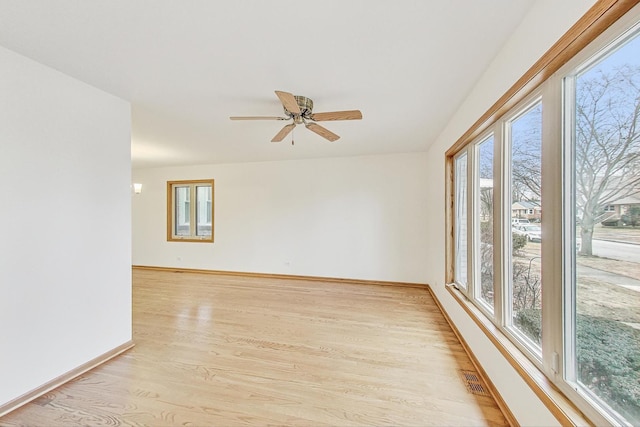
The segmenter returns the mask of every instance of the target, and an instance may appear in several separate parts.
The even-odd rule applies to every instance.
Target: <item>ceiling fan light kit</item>
[[[269,116],[233,116],[229,118],[233,120],[292,120],[292,123],[285,125],[274,137],[271,142],[280,142],[291,132],[296,125],[304,125],[308,129],[328,140],[332,142],[338,140],[339,136],[320,125],[314,122],[321,121],[344,120],[358,120],[362,119],[362,113],[358,110],[353,110],[317,113],[313,114],[313,101],[309,98],[281,91],[275,91],[283,106],[285,117]]]

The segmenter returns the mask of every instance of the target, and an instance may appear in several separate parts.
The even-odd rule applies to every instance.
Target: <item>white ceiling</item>
[[[237,162],[425,151],[439,134],[482,73],[527,12],[534,0],[327,0],[313,3],[275,0],[244,0],[224,1],[202,0],[0,0],[0,44],[10,49],[131,102],[132,106],[132,155],[134,167]],[[301,126],[294,131],[295,146],[289,137],[279,144],[269,142],[284,124],[276,121],[229,121],[231,115],[281,115],[282,108],[273,90],[282,90],[313,99],[315,112],[360,109],[364,115],[361,121],[323,122],[324,126],[342,137],[332,144]]]

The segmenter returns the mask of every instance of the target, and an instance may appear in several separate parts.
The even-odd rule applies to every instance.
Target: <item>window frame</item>
[[[465,186],[464,190],[465,194],[465,207],[467,211],[469,210],[471,197],[469,189],[469,174],[471,157],[467,151],[461,151],[453,158],[454,170],[458,171],[458,163],[463,157],[465,162],[464,171],[465,169]],[[469,289],[468,283],[472,282],[471,277],[471,272],[469,268],[470,262],[469,258],[472,250],[467,243],[465,246],[466,252],[464,260],[465,269],[464,274],[465,282],[461,281],[461,276],[455,273],[453,279],[457,286],[465,290]],[[454,190],[454,201],[453,207],[454,211],[458,211],[458,200],[459,180],[454,178],[453,186]],[[453,239],[454,255],[459,241],[460,229],[456,226],[453,231]],[[470,224],[472,220],[467,213],[465,228],[465,236],[468,243],[468,237],[472,230]],[[453,270],[455,271],[459,261],[458,257],[454,257],[454,261]]]
[[[489,317],[495,317],[497,312],[502,313],[501,307],[496,308],[496,301],[500,306],[502,292],[500,283],[501,277],[496,271],[496,252],[502,246],[497,243],[501,232],[495,228],[496,218],[496,198],[499,193],[496,187],[495,170],[500,163],[496,156],[502,148],[496,146],[496,129],[490,128],[473,141],[469,146],[468,150],[473,153],[472,157],[474,160],[470,172],[472,186],[471,209],[473,225],[472,229],[475,240],[471,246],[472,251],[471,262],[476,262],[477,266],[472,264],[467,268],[473,268],[473,278],[477,277],[478,281],[473,280],[471,284],[471,294],[478,303],[478,307]],[[492,162],[492,169],[494,176],[492,184],[492,212],[491,221],[493,225],[492,245],[493,295],[493,307],[482,298],[482,281],[481,276],[482,248],[480,219],[482,215],[481,210],[481,180],[479,167],[480,163],[480,146],[491,139],[493,147]]]
[[[501,231],[502,244],[505,250],[502,254],[504,263],[501,276],[503,288],[505,287],[505,281],[511,281],[513,264],[512,259],[512,221],[513,217],[512,206],[515,201],[512,198],[512,152],[513,151],[511,125],[525,116],[539,104],[542,108],[542,114],[544,114],[543,102],[544,102],[542,90],[535,90],[504,115],[495,125],[502,127],[502,137],[498,144],[502,146],[501,163],[499,169],[503,178],[499,196],[499,207],[502,206],[504,210],[503,216],[504,220],[497,226]],[[502,288],[503,298],[501,302],[502,308],[502,317],[496,320],[505,334],[512,340],[517,347],[531,359],[541,369],[543,363],[541,346],[538,352],[538,346],[513,324],[513,309],[512,286],[506,286],[506,290]],[[540,307],[545,306],[543,300]],[[544,259],[544,254],[541,250],[541,255]]]
[[[472,252],[467,254],[467,284],[465,288],[455,281],[458,288],[488,319],[503,334],[508,337],[519,350],[530,358],[537,368],[544,370],[542,354],[531,340],[511,325],[510,290],[504,288],[505,278],[511,277],[511,264],[505,261],[511,249],[511,198],[510,169],[505,166],[511,162],[511,145],[503,141],[511,139],[507,128],[509,124],[524,115],[539,102],[542,102],[543,94],[541,90],[536,90],[525,98],[499,120],[455,154],[454,158],[459,158],[463,153],[467,155],[467,216],[467,236],[472,236],[476,239],[466,245]],[[477,237],[479,232],[478,213],[480,208],[479,204],[477,176],[479,146],[493,135],[494,154],[493,158],[494,177],[493,198],[494,202],[493,219],[493,232],[494,256],[493,260],[494,280],[494,306],[492,311],[488,304],[478,297],[481,284],[475,281],[480,266],[475,264],[480,249]],[[456,168],[452,172],[452,181],[456,180]],[[455,217],[451,219],[455,229]],[[455,271],[455,265],[450,267]],[[455,188],[453,196],[455,200]]]
[[[167,242],[189,242],[214,243],[214,219],[215,179],[199,179],[197,180],[189,180],[167,181]],[[189,212],[190,224],[194,224],[190,228],[190,234],[187,236],[177,235],[175,232],[175,210],[175,189],[180,187],[185,187],[189,188],[190,199],[189,206]],[[211,218],[211,235],[197,235],[197,226],[196,222],[198,205],[197,188],[210,186],[211,190],[211,205],[206,209]]]
[[[575,78],[584,70],[611,54],[620,46],[633,37],[640,37],[640,5],[638,5],[630,13],[608,28],[592,43],[577,54],[555,73],[559,83],[568,90],[562,94],[575,94]],[[596,421],[598,425],[606,423],[616,425],[626,422],[611,410],[604,409],[600,411],[594,409],[597,403],[595,395],[578,384],[578,379],[568,376],[575,373],[575,356],[576,350],[575,342],[565,339],[563,353],[573,357],[560,357],[562,380],[557,383],[558,387],[570,397],[583,412]],[[576,307],[573,303],[576,298],[576,292],[575,254],[573,247],[576,237],[575,227],[575,199],[569,205],[564,207],[563,220],[565,239],[562,243],[564,279],[564,312],[562,319],[570,317],[574,319],[572,326],[566,322],[563,326],[563,332],[566,338],[574,332],[570,329],[575,326]],[[564,164],[562,180],[565,184],[562,190],[565,194],[576,195],[574,174],[575,156],[575,138],[572,133],[575,126],[573,115],[567,102],[563,100],[563,122],[570,125],[563,129],[563,150]]]
[[[640,21],[640,7],[636,2],[614,1],[599,1],[542,58],[445,153],[447,209],[446,283],[451,284],[455,266],[449,262],[455,257],[454,248],[448,240],[455,225],[455,219],[450,198],[454,196],[451,186],[456,174],[450,159],[464,151],[477,151],[474,147],[483,142],[490,133],[494,133],[494,199],[499,204],[494,206],[494,314],[487,310],[480,301],[474,287],[481,285],[470,279],[466,290],[447,286],[450,292],[499,349],[545,403],[562,424],[570,424],[582,412],[594,424],[616,424],[622,421],[594,407],[594,402],[576,390],[574,385],[565,379],[567,371],[564,312],[572,297],[564,284],[571,279],[572,251],[568,243],[575,240],[575,231],[569,227],[572,211],[565,207],[567,192],[572,190],[566,179],[571,168],[572,153],[565,151],[568,128],[565,124],[562,84],[564,74],[610,46],[613,41],[621,38]],[[506,239],[506,218],[511,217],[511,206],[507,206],[509,178],[504,169],[506,150],[502,141],[505,131],[504,124],[508,117],[515,118],[538,91],[543,101],[542,118],[543,124],[542,143],[542,205],[547,206],[541,223],[546,237],[542,241],[541,252],[545,258],[542,279],[545,287],[542,296],[542,357],[537,362],[502,325],[505,298],[499,294],[503,287],[501,281],[506,276],[505,253],[510,247]],[[469,162],[467,187],[475,191],[476,183],[470,178],[475,176],[476,163]],[[512,345],[529,358],[525,362],[508,346]],[[475,205],[468,203],[469,214],[475,219]],[[555,394],[549,388],[558,387],[562,394]],[[497,329],[488,328],[486,320],[490,321]],[[467,244],[473,248],[478,245],[476,240]],[[467,259],[475,262],[475,254],[470,254]],[[470,263],[468,272],[478,268]],[[576,30],[581,24],[585,26],[582,31]],[[510,339],[510,344],[504,341],[504,335]],[[464,307],[471,302],[473,307]],[[456,292],[463,294],[461,299]]]

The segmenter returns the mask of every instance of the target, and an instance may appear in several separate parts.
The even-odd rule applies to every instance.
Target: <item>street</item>
[[[640,263],[640,245],[602,240],[597,240],[593,239],[593,255],[614,259],[632,262]]]

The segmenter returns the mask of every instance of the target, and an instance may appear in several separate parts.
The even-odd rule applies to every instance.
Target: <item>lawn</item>
[[[594,233],[593,237],[597,239],[617,241],[640,244],[640,227],[606,227],[598,224],[594,228]]]
[[[610,319],[630,324],[636,328],[640,328],[640,287],[635,290],[623,287],[602,279],[579,275],[577,288],[578,298],[578,312],[582,314]],[[577,261],[577,266],[584,266],[618,275],[640,280],[640,263],[597,257],[586,257],[578,256]],[[541,271],[540,254],[540,243],[528,242],[525,247],[514,256],[514,260],[531,266],[530,274],[539,276]],[[640,229],[634,230],[640,240]],[[616,235],[614,230],[610,235]]]

